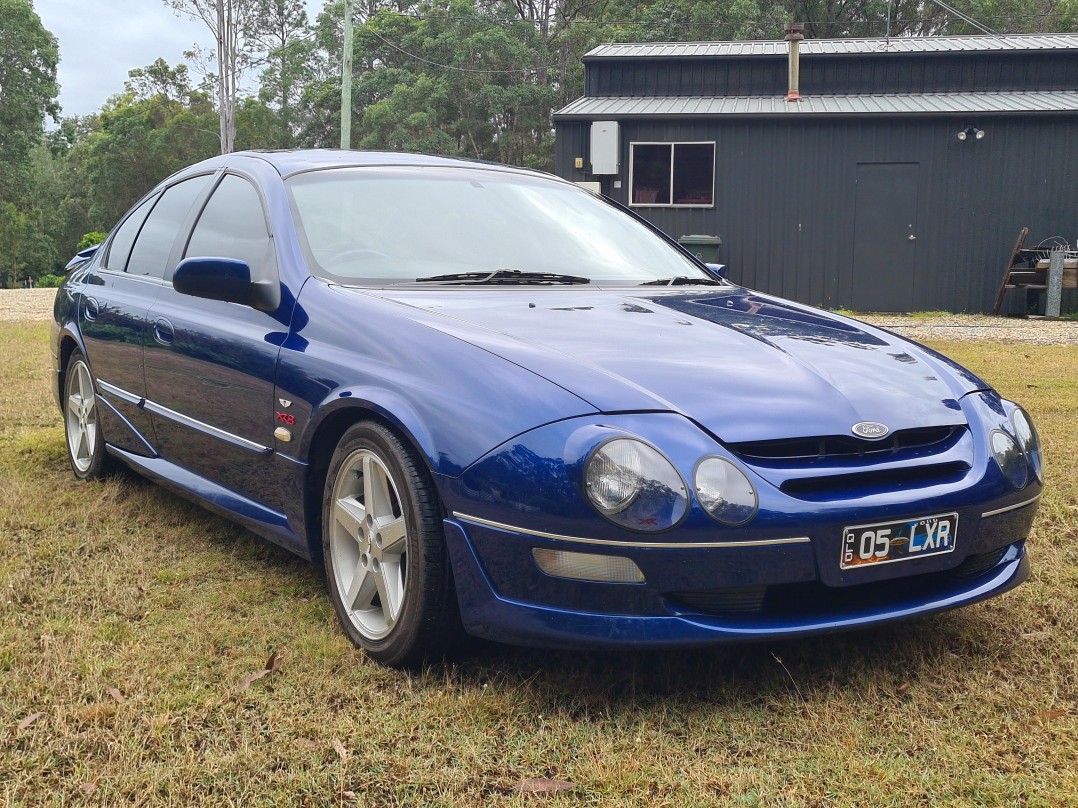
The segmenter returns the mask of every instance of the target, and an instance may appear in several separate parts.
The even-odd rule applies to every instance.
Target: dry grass
[[[48,394],[47,326],[0,324],[0,389],[4,390],[0,450],[0,803],[12,805],[500,805],[542,801],[562,805],[1078,805],[1078,470],[1078,352],[1071,348],[961,344],[938,345],[1030,408],[1048,445],[1051,485],[1032,542],[1035,578],[1017,591],[987,604],[886,629],[812,640],[668,654],[554,653],[483,645],[453,665],[410,675],[370,665],[338,632],[317,570],[137,478],[77,485],[65,465],[61,422]],[[571,780],[576,788],[558,796],[520,797],[515,786],[530,776]],[[240,691],[240,682],[264,665],[272,648],[282,654],[282,668]]]

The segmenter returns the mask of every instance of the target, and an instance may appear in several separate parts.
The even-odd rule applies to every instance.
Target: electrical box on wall
[[[590,151],[591,173],[597,175],[613,175],[618,173],[619,166],[620,138],[619,124],[615,121],[595,121],[591,125]]]

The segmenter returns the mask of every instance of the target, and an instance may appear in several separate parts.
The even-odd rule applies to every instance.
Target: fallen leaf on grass
[[[568,791],[574,788],[575,784],[569,781],[557,780],[546,778],[526,778],[518,786],[518,791],[525,794],[553,794]]]
[[[254,672],[248,675],[240,684],[238,690],[242,692],[249,688],[254,682],[268,675],[279,671],[282,663],[281,656],[273,650],[263,669]]]
[[[86,782],[79,786],[79,790],[86,794],[92,794],[97,788],[97,782]]]
[[[18,725],[18,731],[23,731],[27,728],[43,714],[40,712],[36,712],[23,719]]]
[[[909,682],[904,682],[900,684],[896,690],[897,695],[901,695],[905,693],[909,690],[911,686]]]
[[[294,740],[296,744],[305,748],[311,750],[317,749],[318,746],[316,742],[310,739],[301,737]]]
[[[1068,715],[1070,711],[1064,710],[1046,710],[1037,712],[1037,717],[1044,721],[1049,721],[1064,717]]]
[[[343,744],[339,739],[335,738],[332,741],[332,745],[342,762],[347,760],[348,756],[348,753]]]
[[[341,796],[343,801],[349,803],[353,803],[357,802],[357,794],[353,791],[349,790],[345,790],[341,792]]]
[[[107,694],[118,704],[120,705],[124,704],[124,698],[118,689],[114,687],[106,687],[105,689]]]

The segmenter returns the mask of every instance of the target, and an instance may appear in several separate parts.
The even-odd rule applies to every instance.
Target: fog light
[[[639,567],[629,558],[596,554],[572,552],[539,548],[532,548],[532,554],[539,568],[545,573],[554,577],[591,581],[621,583],[643,583],[645,579]]]

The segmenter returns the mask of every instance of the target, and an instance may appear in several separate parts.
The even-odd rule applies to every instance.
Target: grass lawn
[[[1049,485],[1031,541],[1033,580],[987,604],[869,632],[686,653],[558,653],[481,644],[455,663],[408,675],[367,663],[337,628],[319,570],[135,477],[77,485],[66,464],[61,421],[49,394],[47,325],[0,323],[0,595],[0,805],[275,805],[751,805],[1077,805],[1078,785],[1078,349],[982,343],[936,344],[1029,408],[1047,445]],[[527,777],[571,781],[573,789],[553,796],[521,795],[516,788]],[[240,688],[246,677],[264,667],[275,649],[281,669]]]

